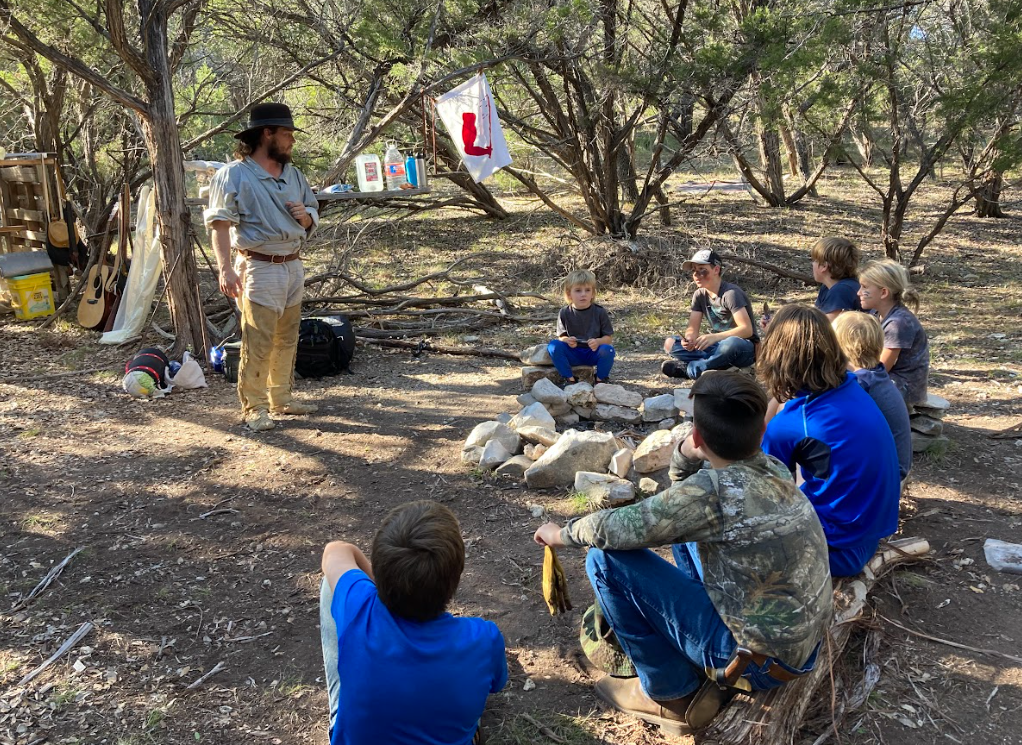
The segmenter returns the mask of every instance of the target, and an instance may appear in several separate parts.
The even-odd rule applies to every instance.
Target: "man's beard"
[[[276,161],[283,166],[291,162],[291,155],[280,150],[275,141],[271,140],[268,144],[267,154],[269,158]]]

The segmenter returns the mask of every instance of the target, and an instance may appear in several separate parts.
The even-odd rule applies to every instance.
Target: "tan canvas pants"
[[[242,343],[238,379],[238,393],[244,419],[258,410],[277,410],[286,407],[291,402],[294,374],[294,369],[301,318],[301,303],[285,308],[282,315],[275,309],[252,302],[246,298],[242,303]]]

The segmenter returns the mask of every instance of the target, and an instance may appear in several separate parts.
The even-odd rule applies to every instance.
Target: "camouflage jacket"
[[[712,603],[740,645],[800,667],[817,644],[832,613],[832,591],[826,540],[813,506],[792,481],[791,473],[779,461],[760,452],[751,458],[735,462],[720,470],[705,468],[660,493],[633,505],[605,510],[567,522],[560,535],[568,546],[589,546],[613,550],[628,550],[697,541],[705,585]]]

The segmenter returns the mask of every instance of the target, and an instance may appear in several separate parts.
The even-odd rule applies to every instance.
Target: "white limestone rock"
[[[927,436],[937,436],[943,434],[943,422],[939,419],[935,419],[922,415],[918,414],[911,417],[910,422],[911,430]]]
[[[597,403],[594,391],[593,386],[586,382],[580,382],[565,387],[563,391],[565,393],[568,403],[575,407],[582,407],[591,408]]]
[[[552,428],[530,426],[521,428],[517,431],[521,438],[529,442],[536,443],[549,447],[555,444],[562,436]]]
[[[626,478],[632,464],[633,452],[630,448],[625,447],[618,450],[612,456],[609,468],[610,473],[620,478]]]
[[[484,448],[481,446],[474,446],[463,449],[461,455],[461,462],[474,465],[478,465],[483,453]]]
[[[574,491],[587,495],[593,503],[606,504],[611,506],[634,500],[634,484],[626,480],[607,474],[583,471],[575,473],[574,486]]]
[[[518,455],[512,457],[496,468],[495,474],[504,477],[509,477],[517,479],[523,478],[526,470],[532,465],[533,461],[524,455]]]
[[[673,418],[678,411],[675,402],[675,396],[671,394],[662,394],[662,395],[646,398],[642,403],[639,409],[642,414],[643,421],[648,422],[658,422],[666,418]]]
[[[626,390],[622,385],[603,383],[599,383],[594,388],[594,394],[598,403],[630,408],[635,409],[641,405],[643,400],[641,395],[638,392]]]
[[[540,443],[530,443],[525,445],[524,450],[524,454],[532,460],[535,461],[539,459],[547,450],[547,446]]]
[[[577,471],[590,471],[601,473],[605,471],[616,448],[615,437],[610,433],[589,431],[567,430],[525,473],[526,484],[531,488],[547,488],[574,484],[574,476]]]
[[[560,388],[547,378],[539,378],[532,387],[531,394],[535,400],[546,405],[554,404],[562,406],[567,405],[568,398],[566,392]]]
[[[678,442],[680,442],[690,436],[694,428],[694,425],[692,421],[688,420],[679,423],[679,424],[672,428],[671,432],[676,437]]]
[[[516,398],[517,403],[524,408],[529,406],[537,402],[530,392],[519,394]]]
[[[620,421],[632,424],[638,424],[641,420],[641,414],[636,409],[618,405],[600,403],[596,406],[592,412],[591,419],[599,421]]]
[[[569,413],[572,411],[572,407],[566,402],[562,403],[550,404],[544,404],[544,406],[550,415],[556,419]]]
[[[500,441],[506,450],[513,454],[520,448],[519,436],[506,424],[495,421],[481,423],[474,428],[463,445],[463,450],[473,447],[484,447],[492,440],[496,439]]]
[[[575,414],[576,414],[582,419],[588,420],[592,418],[594,411],[594,407],[573,406],[572,409]]]
[[[912,408],[917,412],[932,418],[942,418],[950,408],[950,402],[946,399],[935,394],[928,393],[926,401],[914,404]]]
[[[570,410],[566,413],[555,417],[556,424],[563,428],[569,428],[579,423],[580,417]]]
[[[538,366],[552,366],[553,362],[548,351],[548,343],[541,343],[523,350],[520,354],[520,359],[523,365]]]
[[[650,495],[658,493],[659,489],[659,485],[656,480],[648,477],[642,477],[639,481],[638,488],[644,494]]]
[[[672,431],[666,430],[657,430],[646,437],[636,450],[633,459],[633,464],[636,471],[643,474],[658,470],[669,466],[674,450],[682,439]]]
[[[511,429],[518,431],[526,427],[539,427],[554,430],[556,425],[554,419],[541,403],[537,402],[524,408],[513,418],[509,424]]]
[[[694,401],[689,398],[690,387],[676,388],[674,392],[675,404],[675,408],[681,413],[688,417],[693,417],[693,411]]]
[[[497,439],[492,439],[485,446],[479,462],[479,467],[485,469],[491,470],[499,466],[504,463],[512,457],[512,453]]]
[[[514,416],[509,413],[504,412],[497,415],[496,420],[497,421],[503,424],[508,424]]]

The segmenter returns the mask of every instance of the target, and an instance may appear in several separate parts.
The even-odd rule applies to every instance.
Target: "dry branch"
[[[360,333],[356,333],[357,337],[361,339],[364,343],[387,347],[399,348],[462,356],[479,356],[513,360],[517,362],[521,360],[517,354],[495,349],[471,347],[457,347],[434,344],[430,342],[423,343],[393,339],[389,339],[365,337]]]
[[[60,575],[63,570],[77,554],[84,550],[82,546],[73,551],[58,564],[50,569],[40,582],[27,595],[12,606],[10,612],[13,613],[26,607],[39,595],[46,590],[53,581]]]
[[[766,262],[741,256],[727,252],[723,252],[719,254],[723,259],[753,266],[769,271],[783,277],[796,280],[808,285],[815,284],[815,280],[809,275],[797,272]]]
[[[83,639],[94,627],[91,622],[86,621],[68,638],[54,654],[34,670],[29,673],[19,681],[19,686],[26,685],[69,651]]]
[[[786,745],[793,742],[810,703],[817,697],[817,691],[830,676],[830,666],[824,662],[826,655],[821,654],[814,670],[798,680],[769,691],[761,691],[750,695],[740,694],[707,729],[695,734],[695,741],[701,745],[733,745],[740,743],[751,745]],[[871,559],[861,577],[838,584],[834,593],[835,615],[829,631],[829,644],[823,645],[831,651],[832,659],[839,658],[848,640],[854,621],[860,617],[868,594],[878,578],[898,565],[922,558],[929,552],[929,544],[922,538],[907,538],[892,542]]]
[[[203,684],[207,680],[225,668],[224,662],[220,661],[211,669],[206,673],[187,686],[185,690],[193,690]]]

